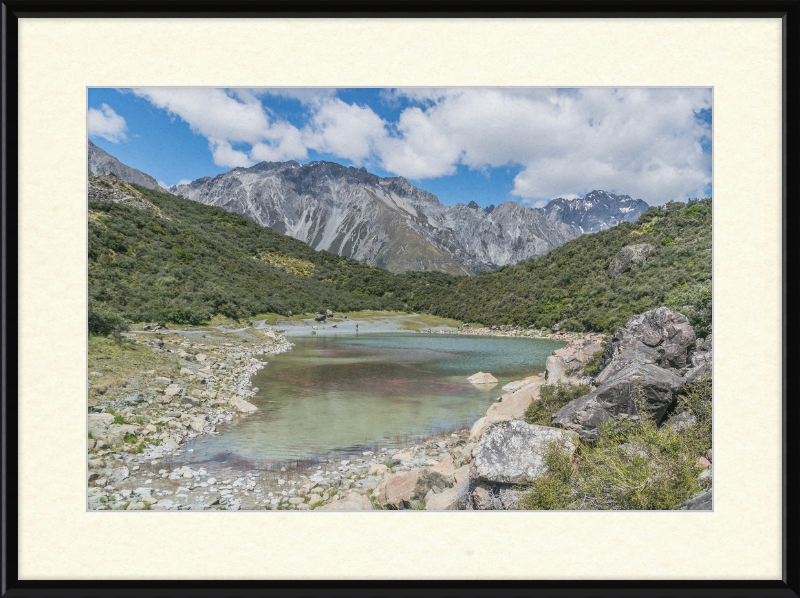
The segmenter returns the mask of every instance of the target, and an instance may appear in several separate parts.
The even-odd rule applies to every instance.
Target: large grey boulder
[[[696,348],[696,338],[695,333],[686,316],[664,307],[660,307],[644,313],[629,317],[624,328],[617,328],[605,348],[601,360],[602,370],[596,378],[596,384],[602,384],[621,370],[632,364],[654,364],[665,369],[678,370],[691,365],[691,357]]]
[[[677,374],[653,364],[634,364],[617,372],[592,392],[571,402],[559,410],[552,418],[552,425],[574,431],[584,440],[596,440],[602,423],[611,419],[618,420],[627,417],[640,417],[647,414],[658,423],[674,400],[674,395],[684,382]]]
[[[578,446],[578,436],[572,432],[544,426],[533,425],[517,420],[498,422],[487,428],[473,452],[473,461],[470,473],[471,478],[485,482],[507,484],[521,484],[533,481],[547,470],[543,460],[543,452],[551,442],[561,442],[564,450],[572,454]]]
[[[647,254],[655,248],[651,245],[646,243],[642,244],[628,246],[619,251],[609,264],[607,274],[610,278],[614,278],[629,270],[636,265],[641,265],[645,263]]]

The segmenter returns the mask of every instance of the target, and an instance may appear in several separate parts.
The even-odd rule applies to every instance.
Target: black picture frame
[[[579,597],[777,597],[800,596],[800,491],[798,454],[800,443],[793,428],[800,420],[800,406],[791,396],[787,377],[789,325],[788,278],[790,258],[787,232],[793,205],[800,192],[800,0],[705,0],[695,1],[591,0],[471,2],[372,2],[345,0],[333,5],[311,0],[290,3],[238,1],[223,4],[206,1],[125,2],[5,0],[2,4],[2,310],[2,499],[2,584],[0,594],[12,598],[34,596],[153,596],[233,596],[379,596],[383,598],[421,593],[442,597],[472,595]],[[17,258],[16,239],[18,184],[17,28],[19,18],[77,18],[186,17],[190,18],[263,17],[341,17],[572,18],[781,18],[783,22],[783,233],[782,293],[783,509],[783,571],[782,580],[686,580],[462,581],[351,581],[79,580],[20,580],[18,575],[17,440],[18,403],[17,310]]]

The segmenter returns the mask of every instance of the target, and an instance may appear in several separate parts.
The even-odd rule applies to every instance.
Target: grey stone
[[[696,423],[696,417],[686,412],[679,413],[681,414],[670,417],[661,424],[660,428],[668,427],[672,428],[679,432],[681,432],[690,427]]]
[[[488,427],[474,451],[470,476],[481,481],[509,484],[519,484],[533,481],[546,471],[542,456],[545,449],[553,442],[558,442],[570,455],[578,446],[578,437],[574,432],[548,427],[528,424],[518,420],[498,422]]]
[[[676,374],[652,364],[630,366],[617,372],[594,391],[569,403],[553,415],[552,422],[554,426],[575,431],[585,440],[593,440],[597,438],[600,425],[611,419],[618,420],[622,417],[648,415],[658,423],[673,402],[675,393],[681,387],[682,379]]]
[[[647,254],[655,248],[651,245],[646,243],[642,244],[628,246],[619,251],[615,257],[611,261],[607,271],[607,277],[614,278],[629,270],[636,265],[641,265],[645,263]]]
[[[684,501],[680,506],[681,510],[713,510],[713,488],[708,488],[710,489],[696,493]]]
[[[687,318],[683,315],[662,306],[639,315],[629,317],[624,328],[617,328],[605,348],[601,360],[601,371],[595,379],[598,385],[603,383],[618,372],[631,364],[655,364],[662,368],[678,370],[689,366],[696,346],[696,336]]]
[[[503,508],[498,496],[495,496],[491,489],[484,486],[477,486],[472,493],[472,497],[474,509],[479,510],[499,510]]]

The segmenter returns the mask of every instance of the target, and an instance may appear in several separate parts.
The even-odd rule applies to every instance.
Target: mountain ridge
[[[641,214],[649,208],[649,204],[640,199],[634,199],[627,195],[620,195],[600,190],[593,190],[582,198],[567,199],[563,198],[552,199],[543,209],[547,217],[555,221],[567,223],[580,229],[584,234],[596,232],[615,226],[621,222],[635,222]]]
[[[379,177],[362,168],[346,167],[335,162],[315,161],[302,165],[294,161],[282,162],[263,162],[248,168],[237,168],[213,177],[203,177],[187,184],[172,186],[169,191],[208,205],[216,205],[252,218],[261,224],[304,241],[316,249],[323,249],[378,265],[397,273],[412,269],[474,274],[541,255],[582,234],[576,227],[546,216],[543,211],[510,201],[485,209],[459,204],[444,207],[435,195],[417,187],[402,177]]]
[[[135,183],[150,189],[164,190],[153,177],[141,171],[126,165],[104,150],[96,145],[90,140],[88,140],[88,174],[93,175],[102,175],[115,174],[124,181],[131,183]]]
[[[602,191],[593,191],[580,199],[555,198],[543,208],[533,208],[511,201],[482,208],[476,202],[442,205],[434,194],[415,186],[403,177],[380,177],[363,168],[348,167],[335,162],[319,160],[303,164],[290,159],[286,162],[261,162],[250,167],[237,167],[213,177],[205,176],[188,183],[169,187],[169,192],[208,205],[214,205],[253,219],[261,225],[303,241],[315,249],[326,250],[400,273],[407,271],[438,271],[454,275],[475,274],[544,255],[580,235],[610,227],[624,221],[634,221],[649,206],[645,201]],[[153,189],[163,190],[153,177],[122,163],[89,140],[88,171],[95,175],[116,174],[123,180]]]

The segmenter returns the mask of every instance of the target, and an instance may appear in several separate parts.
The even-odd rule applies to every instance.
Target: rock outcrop
[[[629,317],[624,328],[617,328],[605,348],[601,360],[602,370],[594,381],[597,386],[592,392],[569,403],[553,415],[552,425],[576,431],[585,441],[597,438],[600,426],[606,421],[630,418],[649,417],[659,423],[675,401],[675,397],[682,387],[695,380],[710,366],[711,352],[693,360],[697,347],[697,340],[693,329],[685,316],[663,307]]]
[[[620,250],[610,263],[607,272],[607,277],[614,278],[630,270],[636,265],[641,265],[645,263],[647,254],[655,248],[651,245],[647,243],[627,246]]]
[[[696,335],[686,316],[662,306],[639,315],[629,317],[624,328],[617,328],[604,350],[601,360],[601,371],[596,378],[596,383],[601,384],[622,369],[633,363],[644,364],[655,364],[662,368],[677,370],[687,367],[696,348]]]
[[[596,439],[601,425],[609,419],[616,420],[627,417],[650,417],[659,422],[674,400],[674,396],[683,383],[681,376],[652,364],[636,364],[619,371],[592,392],[571,402],[556,412],[552,419],[552,425],[576,431],[584,440]]]
[[[96,145],[90,140],[88,140],[88,174],[93,175],[107,175],[112,173],[124,181],[138,184],[147,188],[154,189],[163,190],[152,176],[146,174],[134,168],[129,167],[118,160]]]
[[[554,442],[561,442],[565,450],[570,454],[578,447],[578,435],[571,432],[549,427],[533,425],[517,420],[496,423],[489,427],[483,435],[480,442],[474,450],[470,475],[474,480],[499,484],[523,484],[533,481],[546,470],[542,457],[542,453],[545,447]]]

